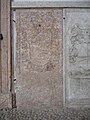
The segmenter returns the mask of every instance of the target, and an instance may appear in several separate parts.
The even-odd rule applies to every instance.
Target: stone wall
[[[17,63],[16,68],[17,76],[16,89],[16,93],[17,107],[25,107],[44,108],[51,107],[49,108],[57,107],[55,108],[62,107],[64,103],[64,105],[70,107],[81,107],[82,105],[87,108],[90,104],[90,61],[90,44],[90,23],[89,25],[90,16],[89,14],[90,10],[85,8],[81,9],[77,8],[70,9],[72,8],[67,9],[51,8],[41,8],[37,9],[32,8],[34,9],[16,9],[16,31],[17,35],[16,52],[16,56]]]

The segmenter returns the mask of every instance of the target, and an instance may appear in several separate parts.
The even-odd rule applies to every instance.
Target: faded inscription
[[[17,92],[17,103],[19,107],[27,107],[31,106],[34,107],[42,107],[46,106],[47,107],[54,106],[58,106],[62,105],[62,98],[63,100],[62,93],[62,10],[44,9],[34,9],[32,10],[17,10],[16,13],[17,23],[16,21],[17,33],[17,86],[16,84]]]
[[[76,103],[78,102],[83,104],[90,104],[90,70],[90,21],[90,10],[85,9],[87,10],[81,9],[83,10],[75,9],[71,9],[66,11],[66,16],[70,16],[70,17],[66,17],[66,21],[66,26],[65,26],[67,34],[66,38],[66,42],[65,44],[67,45],[65,53],[66,53],[65,59],[66,63],[66,82],[67,83],[66,88],[66,99],[67,101],[72,103],[74,101]],[[85,101],[86,99],[86,103]],[[67,19],[68,18],[68,21]]]

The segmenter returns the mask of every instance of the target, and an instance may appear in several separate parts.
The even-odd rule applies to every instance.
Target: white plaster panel
[[[65,101],[66,105],[75,105],[75,106],[79,105],[79,106],[83,104],[83,105],[87,106],[90,105],[90,9],[65,9],[64,12],[65,19],[64,20],[64,56],[64,70],[65,88]]]

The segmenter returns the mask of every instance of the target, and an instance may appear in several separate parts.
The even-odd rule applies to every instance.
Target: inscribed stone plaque
[[[64,33],[65,33],[64,38],[65,39],[64,44],[64,56],[65,60],[64,63],[64,67],[65,89],[65,101],[67,105],[83,105],[87,106],[90,105],[90,9],[66,9],[65,12],[64,29],[65,30]]]
[[[62,90],[63,90],[62,83],[62,10],[58,9],[27,9],[25,10],[20,9],[16,10],[16,19],[17,39],[16,49],[17,53],[17,82],[16,86],[17,106],[20,107],[55,107],[62,106],[63,93]]]

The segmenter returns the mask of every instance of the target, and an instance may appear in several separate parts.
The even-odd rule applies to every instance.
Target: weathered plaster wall
[[[28,9],[24,10],[20,9],[16,9],[16,18],[17,38],[17,65],[17,82],[16,86],[17,104],[18,107],[31,107],[29,106],[36,107],[58,107],[62,106],[63,100],[63,80],[62,63],[63,59],[62,54],[63,49],[62,48],[62,43],[63,19],[63,13],[61,9]]]

